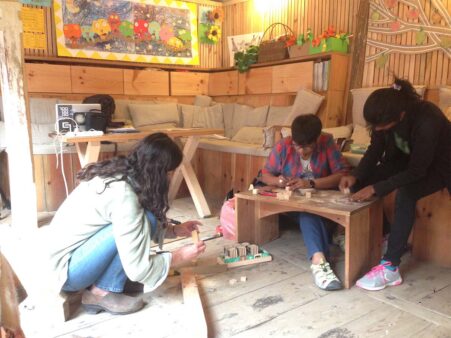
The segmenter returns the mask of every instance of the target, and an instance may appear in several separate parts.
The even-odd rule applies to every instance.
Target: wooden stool
[[[417,204],[417,214],[413,232],[413,256],[419,259],[429,261],[444,267],[451,267],[451,200],[447,188],[419,200]]]

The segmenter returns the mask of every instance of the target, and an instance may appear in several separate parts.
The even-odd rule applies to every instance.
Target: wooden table
[[[275,197],[270,196],[254,195],[250,192],[235,193],[236,201],[235,207],[236,213],[237,235],[238,242],[248,242],[258,244],[262,244],[277,238],[279,235],[278,214],[291,211],[303,211],[322,216],[336,222],[345,228],[345,266],[344,287],[348,288],[353,285],[358,278],[379,262],[381,255],[382,225],[382,202],[378,199],[369,202],[361,203],[345,202],[341,193],[337,191],[318,191],[309,199],[297,194],[292,195],[289,200],[279,200]]]
[[[194,202],[196,208],[200,217],[206,217],[212,215],[193,169],[191,162],[197,148],[201,136],[216,134],[223,134],[223,129],[185,128],[172,128],[170,129],[156,129],[151,132],[127,133],[110,133],[99,136],[82,136],[70,137],[62,136],[62,141],[66,143],[74,143],[77,151],[81,166],[83,167],[90,163],[97,162],[98,160],[102,141],[119,142],[125,142],[135,140],[140,140],[153,133],[161,132],[165,133],[172,138],[186,137],[187,139],[183,150],[184,158],[182,163],[177,169],[172,177],[169,189],[169,200],[173,200],[180,187],[183,178],[184,178]]]

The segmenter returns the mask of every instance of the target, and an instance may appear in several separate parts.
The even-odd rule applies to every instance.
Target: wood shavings
[[[230,285],[233,285],[237,283],[237,279],[230,279],[229,282]]]

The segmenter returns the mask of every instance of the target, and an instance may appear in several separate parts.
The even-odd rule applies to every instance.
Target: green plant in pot
[[[235,66],[240,73],[243,73],[249,70],[251,64],[257,63],[257,59],[259,48],[258,46],[249,46],[245,51],[241,51],[234,54]]]

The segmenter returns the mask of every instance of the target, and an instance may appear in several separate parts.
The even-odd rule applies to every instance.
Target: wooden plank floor
[[[319,290],[313,284],[305,249],[298,228],[291,226],[283,226],[280,238],[264,246],[275,258],[272,262],[224,270],[200,271],[205,267],[212,266],[224,246],[232,242],[220,239],[207,242],[207,251],[197,262],[199,288],[209,329],[209,337],[319,337],[323,338],[340,337],[451,337],[451,270],[416,261],[407,254],[403,258],[402,272],[405,280],[401,286],[389,288],[378,292],[367,292],[354,287],[349,290],[330,292]],[[185,324],[192,314],[184,313],[180,282],[180,276],[169,277],[160,288],[151,293],[136,295],[143,297],[147,304],[141,312],[125,316],[115,316],[104,313],[93,315],[86,314],[80,307],[73,319],[65,323],[56,323],[49,318],[44,318],[33,310],[21,309],[22,324],[27,337],[134,337],[186,337]],[[197,218],[191,198],[176,200],[168,216],[182,221]],[[217,216],[203,220],[201,237],[214,233],[214,228],[219,222]],[[343,270],[343,259],[334,248],[334,260],[339,276]],[[190,242],[190,240],[179,240],[166,244],[165,249],[172,249]],[[230,285],[229,279],[238,279],[236,284]],[[241,276],[247,276],[247,282],[240,282]],[[8,238],[1,233],[0,238]]]

